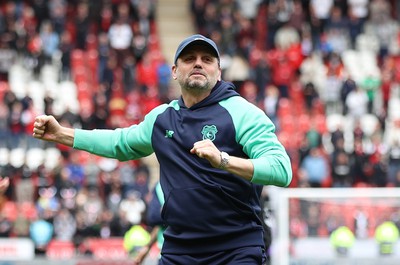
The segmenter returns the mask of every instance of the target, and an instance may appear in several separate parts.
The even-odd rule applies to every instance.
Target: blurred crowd
[[[147,223],[144,217],[154,181],[149,166],[142,160],[122,163],[96,157],[65,147],[37,141],[31,137],[33,118],[40,113],[53,115],[65,125],[87,129],[121,127],[140,122],[149,110],[176,97],[170,78],[170,65],[161,52],[156,23],[157,0],[16,0],[0,2],[0,175],[10,177],[11,184],[1,201],[0,237],[32,237],[37,244],[37,250],[42,251],[40,242],[48,242],[49,238],[71,241],[78,247],[86,237],[107,238],[124,235],[132,225]],[[212,38],[219,45],[224,79],[233,82],[242,95],[265,111],[276,126],[277,134],[291,156],[294,175],[291,187],[400,187],[400,44],[400,5],[394,0],[192,0],[189,7],[196,31]],[[52,228],[48,236],[32,231],[31,224],[39,220]]]

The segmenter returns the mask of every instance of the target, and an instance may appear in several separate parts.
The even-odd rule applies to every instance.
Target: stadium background
[[[389,188],[400,186],[400,39],[399,30],[400,6],[396,0],[250,0],[246,1],[224,0],[195,0],[191,1],[157,0],[81,0],[19,0],[0,2],[0,175],[11,177],[11,185],[0,201],[0,249],[3,259],[34,258],[19,251],[25,243],[32,247],[36,258],[59,259],[82,257],[99,259],[126,258],[121,246],[126,230],[139,223],[148,229],[144,216],[151,189],[158,178],[157,163],[153,157],[124,163],[97,157],[62,146],[37,141],[31,137],[34,116],[43,113],[54,115],[65,125],[83,128],[114,128],[139,122],[147,112],[157,105],[175,98],[179,92],[170,78],[170,66],[177,44],[188,35],[197,32],[210,37],[219,45],[224,79],[234,82],[242,95],[265,111],[276,125],[278,137],[286,147],[292,161],[294,176],[290,189],[304,188],[327,189],[376,187]],[[355,219],[354,208],[337,213],[329,203],[316,205],[294,201],[291,208],[290,236],[294,238],[315,236],[326,237],[339,225],[347,225],[356,233],[356,220],[367,220],[368,226],[360,237],[372,238],[377,225],[384,220],[391,220],[400,225],[400,212],[398,204],[365,204]],[[266,186],[264,196],[267,206],[273,205],[273,191]],[[326,214],[333,211],[344,219]],[[51,261],[39,260],[40,265]]]

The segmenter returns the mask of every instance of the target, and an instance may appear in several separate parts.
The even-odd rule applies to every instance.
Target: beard
[[[197,80],[199,79],[191,80],[187,79],[179,82],[182,88],[188,91],[194,91],[201,92],[205,91],[210,90],[212,89],[211,82],[210,84],[209,80]]]

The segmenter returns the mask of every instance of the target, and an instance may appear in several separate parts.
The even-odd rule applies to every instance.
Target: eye
[[[188,62],[195,60],[195,57],[193,56],[187,56],[183,58],[183,61]]]
[[[211,56],[204,56],[203,59],[204,62],[208,63],[212,63],[214,58]]]

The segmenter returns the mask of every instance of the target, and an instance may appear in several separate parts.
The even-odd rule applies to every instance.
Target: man
[[[263,111],[248,102],[238,94],[232,84],[221,80],[220,56],[216,44],[211,40],[201,35],[193,35],[182,41],[177,49],[172,70],[172,76],[180,85],[182,94],[179,99],[157,107],[147,114],[143,122],[128,128],[121,128],[114,130],[85,130],[62,127],[52,116],[40,116],[36,118],[33,134],[35,138],[56,142],[98,155],[118,159],[122,161],[140,158],[155,153],[160,165],[160,181],[165,200],[162,212],[162,218],[168,226],[164,233],[164,243],[162,249],[160,264],[164,265],[175,264],[264,264],[266,257],[261,216],[260,197],[262,185],[288,186],[293,176],[288,155],[274,133],[275,127]]]
[[[9,186],[9,178],[7,177],[0,177],[0,195],[5,193]]]

